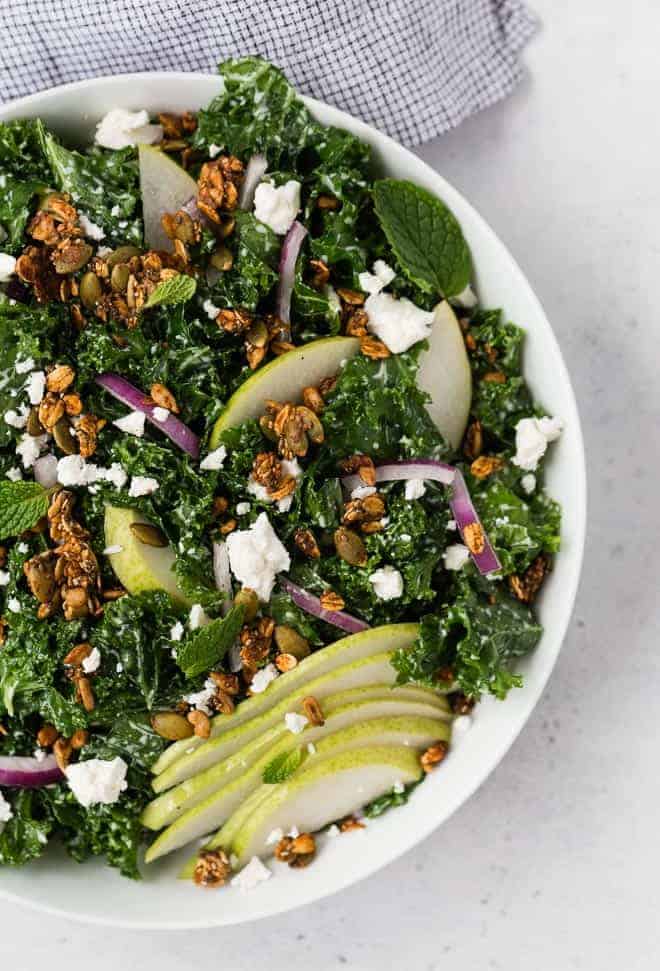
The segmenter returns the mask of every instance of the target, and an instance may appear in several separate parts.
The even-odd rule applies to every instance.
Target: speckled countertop
[[[586,436],[590,477],[590,526],[584,575],[573,622],[560,660],[543,699],[517,743],[480,791],[454,818],[405,858],[337,897],[255,925],[216,931],[152,935],[73,926],[3,902],[0,914],[0,966],[25,971],[112,971],[125,966],[163,971],[212,965],[235,971],[350,968],[356,971],[379,971],[383,968],[531,971],[651,971],[659,966],[658,806],[660,799],[657,746],[660,679],[660,600],[653,553],[658,530],[657,498],[660,475],[660,410],[658,328],[660,133],[658,122],[660,8],[655,0],[633,0],[623,8],[612,0],[532,0],[545,25],[526,53],[529,76],[512,98],[423,149],[421,153],[475,204],[518,258],[543,302],[561,343],[576,388]]]

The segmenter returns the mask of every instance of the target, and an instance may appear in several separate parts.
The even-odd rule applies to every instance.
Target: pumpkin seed
[[[32,407],[28,415],[26,428],[28,435],[35,437],[42,435],[45,432],[39,420],[37,407]]]
[[[80,300],[87,309],[93,310],[98,302],[101,298],[103,293],[101,282],[95,273],[89,271],[84,274],[80,282]]]
[[[353,566],[364,566],[367,561],[367,554],[365,545],[359,535],[346,527],[341,526],[334,532],[334,542],[337,554],[346,562]]]
[[[269,337],[268,329],[262,320],[256,320],[249,328],[246,333],[246,340],[252,345],[259,348],[265,347],[267,345]]]
[[[310,654],[310,646],[308,641],[303,637],[292,627],[285,625],[276,625],[274,632],[274,639],[279,651],[283,654],[293,655],[299,661],[306,657]]]
[[[273,428],[273,423],[272,418],[267,415],[262,415],[259,420],[259,425],[261,430],[265,437],[274,442],[278,441],[278,437]]]
[[[131,531],[141,543],[154,547],[167,547],[168,541],[162,530],[152,524],[135,522],[130,524]]]
[[[118,292],[125,292],[127,287],[130,274],[130,270],[127,264],[123,263],[119,263],[114,266],[112,270],[110,280],[113,291]]]
[[[176,238],[187,244],[194,244],[196,235],[194,221],[187,212],[180,210],[174,217],[174,230]]]
[[[303,422],[295,415],[284,423],[283,434],[283,438],[287,449],[295,456],[302,456],[306,455],[309,445],[307,435],[303,427]]]
[[[324,440],[324,432],[323,427],[318,417],[315,412],[305,406],[299,406],[296,410],[298,416],[302,419],[303,427],[311,441],[315,444],[321,444]]]
[[[132,258],[140,255],[140,249],[131,245],[124,245],[119,247],[106,257],[106,262],[111,268],[120,263],[126,263]]]
[[[219,246],[210,257],[210,263],[217,271],[225,272],[232,268],[234,257],[230,250],[225,246]]]
[[[243,587],[236,595],[234,599],[235,606],[242,605],[245,607],[244,620],[247,622],[253,620],[257,612],[259,603],[257,594],[251,588]]]
[[[56,423],[51,431],[58,447],[67,455],[73,455],[78,451],[77,447],[77,443],[71,432],[69,423],[66,417],[62,416]]]
[[[93,254],[93,247],[81,240],[77,240],[68,244],[62,250],[57,251],[53,263],[56,273],[61,275],[64,274],[74,273],[82,269],[88,262]]]
[[[151,718],[151,724],[155,732],[161,737],[171,741],[175,741],[191,737],[193,734],[193,727],[184,716],[176,712],[163,711],[155,713]]]

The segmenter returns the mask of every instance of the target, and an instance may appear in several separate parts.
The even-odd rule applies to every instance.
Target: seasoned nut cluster
[[[541,553],[522,575],[511,574],[508,580],[511,591],[521,602],[529,604],[533,602],[550,568],[550,558]]]
[[[304,868],[312,862],[316,854],[316,843],[313,835],[309,833],[303,833],[296,837],[286,836],[279,841],[275,849],[275,858],[286,863],[292,868]]]
[[[198,184],[197,206],[202,214],[212,223],[217,224],[221,222],[221,213],[234,211],[237,207],[239,191],[244,175],[244,167],[242,162],[234,156],[222,155],[215,160],[205,163],[201,168]]]
[[[290,339],[290,327],[273,313],[262,317],[257,317],[241,309],[221,309],[216,316],[216,323],[221,329],[230,334],[242,334],[245,338],[244,345],[248,364],[251,370],[255,370],[263,361],[269,350],[277,357],[295,348]],[[226,260],[220,268],[224,270],[230,268]]]
[[[17,260],[16,273],[20,279],[31,287],[38,302],[44,303],[54,300],[65,300],[71,297],[76,286],[69,276],[82,270],[92,257],[93,247],[85,241],[77,212],[67,194],[51,193],[43,199],[38,210],[27,227],[27,234],[38,244],[28,246]]]
[[[266,437],[277,443],[278,452],[281,457],[289,460],[307,455],[310,444],[317,445],[323,443],[325,436],[323,426],[316,412],[305,405],[296,405],[269,400],[266,404],[266,413],[259,419],[260,428]]]
[[[60,770],[65,771],[73,753],[83,748],[89,742],[89,733],[83,729],[76,730],[70,737],[62,736],[52,724],[45,723],[38,732],[36,741],[39,749],[44,750],[51,749]]]
[[[342,523],[353,528],[358,527],[364,534],[370,534],[381,531],[383,527],[382,519],[386,511],[385,498],[377,492],[363,498],[351,499],[344,504]]]
[[[223,849],[201,851],[195,869],[193,878],[196,885],[208,888],[214,888],[224,886],[231,875],[232,869],[229,858]]]

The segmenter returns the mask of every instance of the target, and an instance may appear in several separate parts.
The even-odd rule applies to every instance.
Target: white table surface
[[[570,632],[545,696],[513,749],[479,792],[454,818],[405,858],[339,896],[290,914],[248,926],[216,931],[151,935],[70,925],[3,902],[0,911],[0,967],[31,971],[212,968],[281,970],[293,967],[379,971],[383,968],[530,971],[650,971],[660,966],[658,865],[660,786],[657,713],[660,666],[658,578],[654,558],[660,471],[658,309],[660,190],[660,128],[658,124],[660,9],[656,0],[532,0],[545,25],[527,51],[528,77],[513,96],[420,152],[474,203],[516,255],[541,298],[558,335],[575,384],[585,429],[590,473],[590,527],[584,577]]]

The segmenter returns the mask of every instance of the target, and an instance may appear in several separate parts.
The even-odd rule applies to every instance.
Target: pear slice
[[[132,531],[131,525],[136,523],[147,524],[147,520],[135,509],[106,505],[105,510],[104,529],[106,547],[121,547],[119,552],[109,554],[110,564],[123,586],[132,594],[150,590],[164,590],[180,603],[190,606],[190,602],[178,587],[173,569],[175,554],[171,547],[154,547],[141,542]]]
[[[253,764],[265,753],[271,759],[282,752],[288,752],[299,744],[312,742],[356,721],[389,715],[417,715],[448,720],[452,717],[447,711],[445,700],[431,694],[426,698],[414,698],[399,689],[393,689],[384,684],[353,689],[331,695],[324,699],[322,706],[325,722],[323,726],[308,726],[302,736],[298,737],[289,731],[285,722],[285,715],[289,712],[302,709],[300,705],[293,705],[288,699],[271,711],[277,722],[225,759],[158,796],[144,810],[141,821],[145,827],[155,830],[165,827],[215,793],[221,792],[230,802],[227,812],[232,812],[237,798],[228,792],[228,787],[239,775],[244,776]],[[213,822],[213,828],[219,825],[223,819],[219,818]]]
[[[163,832],[147,851],[145,859],[148,863],[206,833],[227,819],[233,811],[238,809],[247,797],[262,785],[263,773],[273,758],[305,745],[303,767],[314,761],[333,756],[342,751],[373,745],[404,745],[421,751],[440,739],[449,740],[451,723],[434,715],[384,714],[386,706],[380,708],[372,703],[365,703],[360,711],[355,711],[355,706],[347,706],[328,717],[324,726],[310,726],[298,736],[288,732],[289,738],[283,738],[232,783],[220,789],[202,803],[187,812]],[[316,750],[312,755],[305,747],[312,742]]]
[[[429,394],[432,400],[427,406],[428,412],[445,439],[456,449],[461,444],[469,416],[472,394],[472,383],[471,370],[461,329],[449,302],[444,301],[435,308],[428,349],[422,354],[417,379],[418,386]]]
[[[172,242],[162,229],[161,218],[164,213],[175,213],[197,195],[198,188],[196,182],[188,173],[163,151],[153,146],[139,145],[139,162],[140,184],[143,212],[145,242],[150,249],[172,251]]]
[[[315,832],[337,819],[350,814],[399,783],[406,785],[419,780],[422,770],[417,753],[404,745],[375,745],[354,750],[343,751],[336,755],[322,760],[278,786],[270,797],[260,802],[235,839],[231,848],[238,859],[238,868],[244,865],[254,856],[272,855],[273,848],[268,842],[269,833],[281,827],[285,832],[295,825],[302,832]]]
[[[231,730],[272,707],[300,686],[317,677],[355,660],[387,651],[394,651],[411,645],[417,637],[418,625],[413,622],[375,627],[341,639],[307,657],[291,671],[282,675],[272,682],[265,691],[249,698],[240,704],[232,715],[219,715],[212,720],[211,739]],[[180,759],[189,756],[194,749],[211,744],[195,737],[174,743],[165,750],[152,768],[152,772],[158,776]],[[205,765],[195,764],[192,773],[185,770],[178,774],[174,773],[168,781],[154,780],[154,790],[160,791],[179,782],[207,766],[210,762]],[[221,756],[229,755],[233,748]],[[387,675],[384,680],[391,681]],[[344,687],[354,686],[348,683]],[[372,677],[371,681],[380,680]]]
[[[266,400],[299,402],[304,386],[317,385],[323,378],[335,376],[345,362],[359,351],[359,339],[349,337],[329,337],[310,342],[278,357],[258,370],[239,387],[229,400],[213,429],[209,446],[211,450],[218,446],[221,434],[225,429],[237,426],[249,419],[258,417],[264,412]]]

